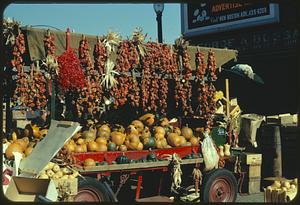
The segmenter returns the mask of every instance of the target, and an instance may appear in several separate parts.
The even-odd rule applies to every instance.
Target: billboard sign
[[[197,4],[181,4],[181,12],[182,34],[185,36],[192,36],[204,34],[224,31],[252,26],[260,25],[277,22],[279,21],[279,11],[278,4],[270,3],[199,3]]]

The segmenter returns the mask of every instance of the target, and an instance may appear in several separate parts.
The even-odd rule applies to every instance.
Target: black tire
[[[74,199],[75,202],[110,202],[111,200],[109,196],[109,194],[105,186],[102,182],[96,180],[96,179],[89,177],[84,177],[84,179],[80,177],[78,179],[78,192]]]
[[[235,202],[237,195],[238,188],[237,185],[237,181],[234,175],[229,171],[225,169],[215,169],[205,174],[203,178],[202,189],[202,193],[201,195],[202,201],[207,202]]]

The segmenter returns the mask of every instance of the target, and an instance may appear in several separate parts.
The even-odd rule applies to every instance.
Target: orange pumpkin
[[[199,145],[199,141],[197,137],[191,137],[189,141],[193,147],[194,146]]]
[[[122,145],[124,143],[125,139],[125,134],[122,133],[117,131],[115,131],[111,133],[111,138],[112,142],[113,142],[118,146]]]
[[[120,145],[118,149],[119,151],[126,152],[127,151],[127,147],[124,145]]]
[[[186,140],[183,136],[179,136],[180,140],[180,146],[184,146],[187,141]]]
[[[85,143],[85,140],[82,138],[78,138],[80,139],[77,139],[76,143],[79,145],[81,145]]]
[[[163,127],[159,126],[155,126],[154,129],[154,133],[156,134],[157,133],[161,133],[159,134],[165,135],[166,133],[165,129]]]
[[[95,150],[101,152],[106,152],[108,150],[107,145],[102,143],[98,143],[98,147],[99,145],[98,149]]]
[[[156,133],[154,136],[155,139],[159,139],[160,140],[164,138],[165,138],[163,134],[161,133]]]
[[[193,135],[193,130],[191,128],[187,127],[183,127],[181,130],[181,132],[185,139],[189,140]]]
[[[24,137],[20,139],[18,139],[14,142],[18,144],[21,146],[23,153],[25,151],[29,143],[29,138],[28,137]]]
[[[143,139],[147,138],[151,137],[151,133],[148,127],[145,127],[145,128],[142,133],[141,136],[141,140],[145,140]]]
[[[87,150],[92,152],[95,151],[97,151],[95,150],[99,147],[98,146],[97,142],[93,141],[89,142],[87,146]]]
[[[140,141],[137,146],[137,150],[143,150],[143,145]]]
[[[98,137],[96,140],[97,143],[102,143],[106,145],[107,143],[107,139],[104,137]]]
[[[88,158],[84,160],[84,165],[85,167],[90,166],[96,166],[96,164],[95,160],[91,158]]]
[[[159,139],[155,139],[155,146],[159,149],[163,148],[162,141]]]
[[[17,152],[22,154],[23,153],[23,149],[20,144],[16,143],[11,143],[13,144],[10,144],[7,148],[5,152],[5,154],[8,159],[14,159],[14,157],[13,152]]]
[[[139,120],[135,120],[131,122],[131,126],[132,125],[137,129],[139,133],[142,133],[144,129],[144,124]]]
[[[40,138],[41,136],[40,132],[39,127],[38,127],[35,125],[33,125],[32,127],[31,125],[33,137],[36,138]]]
[[[175,127],[173,131],[175,133],[178,135],[181,135],[181,131],[179,127]]]
[[[139,131],[137,129],[134,125],[130,125],[127,127],[126,134],[130,135],[129,134],[139,135]]]
[[[32,152],[33,148],[33,147],[30,146],[26,148],[25,152],[24,152],[26,157]]]
[[[175,133],[169,133],[167,138],[168,144],[174,147],[179,147],[181,144],[181,140],[179,135]]]

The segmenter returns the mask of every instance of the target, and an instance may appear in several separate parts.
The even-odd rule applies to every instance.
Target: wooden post
[[[281,177],[282,175],[282,159],[281,144],[280,127],[279,125],[275,126],[274,127],[274,145],[276,156],[275,154],[273,169],[273,173],[275,177]]]
[[[226,114],[228,118],[230,114],[230,104],[229,89],[229,79],[225,79],[226,89],[226,100],[227,98],[226,107]]]

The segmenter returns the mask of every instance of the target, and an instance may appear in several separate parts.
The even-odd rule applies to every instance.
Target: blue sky
[[[110,30],[120,33],[123,38],[130,36],[133,30],[137,27],[142,27],[144,32],[153,40],[157,40],[157,32],[156,15],[153,8],[153,4],[9,4],[4,11],[4,18],[10,17],[22,22],[22,25],[49,25],[64,30],[68,27],[79,33],[94,35],[104,35]],[[174,43],[174,40],[179,37],[181,33],[180,8],[180,4],[165,4],[163,15],[163,41],[167,43]]]

